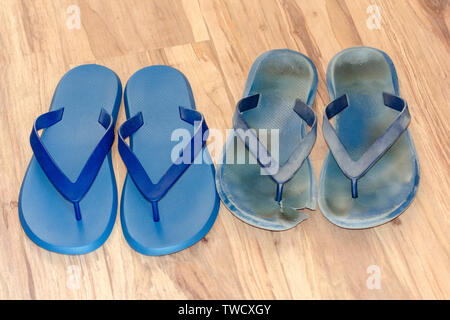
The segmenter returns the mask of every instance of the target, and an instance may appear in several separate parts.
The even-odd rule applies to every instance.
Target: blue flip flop
[[[49,112],[38,117],[34,124],[30,137],[31,146],[34,153],[24,178],[19,198],[19,216],[23,229],[30,239],[38,245],[50,251],[67,254],[83,254],[94,250],[102,245],[108,237],[114,225],[117,209],[117,192],[110,151],[114,138],[114,127],[122,96],[122,89],[120,81],[114,72],[105,67],[97,65],[82,65],[71,70],[61,79],[55,91]],[[44,129],[40,137],[37,132]]]
[[[123,187],[121,205],[121,222],[125,238],[131,247],[142,254],[151,255],[165,255],[185,249],[202,239],[212,227],[217,216],[220,202],[215,187],[214,180],[215,170],[205,143],[207,135],[207,127],[202,114],[195,110],[195,103],[189,83],[183,74],[176,69],[166,66],[152,66],[137,71],[128,81],[125,91],[125,104],[127,119],[119,128],[119,152],[128,170],[128,174]],[[124,140],[130,136],[130,147]],[[182,142],[172,141],[182,137]]]
[[[407,103],[399,95],[398,80],[394,65],[388,55],[377,49],[366,47],[357,47],[347,49],[337,54],[330,62],[327,72],[327,83],[331,102],[325,109],[323,121],[323,133],[330,150],[327,155],[321,171],[319,191],[319,206],[325,217],[335,224],[344,228],[357,229],[377,226],[395,218],[406,209],[415,196],[419,181],[419,168],[417,156],[411,136],[407,128],[410,121],[410,116]],[[334,128],[329,121],[334,118]]]
[[[295,226],[306,218],[306,214],[298,209],[315,209],[315,181],[314,172],[308,156],[316,140],[316,116],[311,107],[317,88],[317,71],[311,60],[298,52],[284,49],[268,51],[257,58],[250,71],[243,94],[243,99],[239,101],[233,118],[233,131],[229,136],[223,151],[222,160],[217,169],[216,183],[219,194],[223,202],[234,215],[250,225],[269,230],[285,230]],[[274,148],[278,150],[279,158],[275,157]],[[277,134],[280,139],[272,139]],[[273,144],[278,142],[279,149]],[[306,126],[312,128],[307,132]]]

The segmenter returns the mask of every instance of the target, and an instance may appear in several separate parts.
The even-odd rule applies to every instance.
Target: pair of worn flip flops
[[[330,61],[327,72],[327,82],[331,103],[325,108],[322,127],[324,137],[330,149],[323,164],[320,177],[318,201],[321,211],[328,220],[341,227],[353,229],[373,227],[392,220],[405,210],[415,196],[419,180],[419,170],[417,156],[408,128],[410,118],[407,103],[400,97],[397,75],[391,59],[382,51],[367,47],[354,47],[340,52]],[[311,107],[316,94],[318,78],[315,66],[309,58],[297,52],[289,50],[274,50],[262,54],[255,62],[250,71],[243,95],[243,99],[238,102],[233,119],[233,131],[228,137],[220,163],[217,168],[216,183],[220,198],[233,214],[247,223],[260,228],[272,230],[285,230],[295,226],[307,217],[303,209],[315,209],[315,177],[309,155],[316,139],[317,119]],[[335,119],[334,127],[329,121]]]
[[[219,199],[216,192],[214,179],[215,171],[204,143],[208,129],[202,114],[195,110],[194,98],[188,81],[179,71],[167,66],[152,66],[136,72],[128,81],[124,97],[127,121],[122,124],[119,131],[118,149],[128,171],[122,192],[121,207],[121,222],[124,235],[131,247],[141,253],[149,255],[163,255],[184,249],[198,241],[211,229],[219,210]],[[24,230],[31,240],[40,246],[51,251],[68,254],[83,254],[94,250],[104,243],[112,231],[117,211],[117,188],[111,158],[111,149],[115,135],[114,130],[122,96],[121,82],[114,72],[105,67],[97,65],[82,65],[71,70],[64,76],[56,88],[49,112],[38,117],[31,132],[30,141],[34,153],[23,181],[19,198],[19,217]],[[180,154],[172,155],[171,133],[176,129],[180,130],[183,138],[179,145]],[[124,140],[130,136],[130,147]],[[37,132],[45,128],[41,136]],[[189,165],[195,160],[195,165]]]

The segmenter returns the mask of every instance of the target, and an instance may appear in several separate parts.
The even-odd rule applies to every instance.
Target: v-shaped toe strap
[[[347,150],[339,138],[330,121],[335,116],[348,107],[349,104],[347,95],[342,96],[333,101],[326,107],[323,119],[323,131],[324,137],[332,153],[334,158],[344,174],[351,180],[352,198],[358,198],[357,185],[357,180],[365,174],[389,149],[407,128],[410,122],[410,114],[406,101],[399,97],[388,93],[383,93],[384,104],[388,107],[400,112],[396,119],[388,128],[365,152],[358,161],[353,161],[350,156]]]
[[[276,201],[280,202],[282,197],[282,190],[284,183],[290,180],[301,167],[311,151],[316,139],[317,131],[317,119],[313,110],[299,99],[296,99],[293,109],[298,116],[306,122],[310,129],[303,138],[299,140],[293,151],[284,165],[280,167],[276,159],[274,159],[264,145],[258,138],[255,131],[251,129],[248,123],[244,118],[243,113],[258,106],[260,95],[256,94],[242,99],[238,103],[233,118],[233,126],[236,134],[245,145],[248,150],[257,160],[260,165],[271,177],[277,184],[277,190]],[[256,143],[251,143],[251,141],[256,141]]]
[[[180,117],[183,121],[187,122],[195,126],[193,135],[190,141],[185,147],[179,157],[168,169],[157,183],[153,183],[138,158],[124,140],[141,128],[144,123],[142,112],[140,112],[122,124],[119,130],[119,139],[118,146],[119,152],[127,168],[128,173],[141,193],[148,201],[152,203],[154,222],[159,221],[158,201],[164,196],[189,167],[196,157],[201,151],[206,142],[208,128],[203,116],[200,112],[189,108],[179,107]],[[186,155],[190,156],[187,162],[185,159]]]
[[[64,107],[60,109],[46,113],[38,117],[35,122],[30,137],[30,143],[36,159],[46,175],[55,187],[65,198],[73,203],[77,220],[81,220],[81,215],[79,202],[88,191],[95,179],[102,165],[105,158],[112,146],[114,139],[114,122],[112,116],[102,108],[99,117],[98,122],[107,130],[100,140],[84,166],[75,182],[72,182],[62,171],[44,145],[39,136],[38,131],[49,127],[61,121],[64,111]]]

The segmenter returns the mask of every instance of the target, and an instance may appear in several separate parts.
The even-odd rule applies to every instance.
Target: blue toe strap
[[[62,171],[44,145],[39,136],[38,131],[49,127],[59,122],[63,118],[64,108],[63,108],[43,114],[36,119],[30,137],[30,143],[36,159],[46,175],[55,187],[65,198],[73,203],[77,220],[81,220],[81,214],[79,204],[80,201],[88,191],[96,177],[106,156],[111,148],[114,140],[114,122],[112,116],[102,108],[100,114],[98,121],[106,130],[104,134],[87,161],[75,182],[72,182]]]
[[[139,129],[144,123],[143,114],[140,112],[122,124],[119,130],[119,139],[118,146],[119,152],[127,168],[128,173],[141,193],[148,201],[152,203],[154,222],[159,221],[158,202],[169,190],[183,174],[201,151],[206,141],[208,133],[208,128],[203,116],[200,112],[189,108],[179,107],[180,114],[180,118],[184,121],[194,125],[194,133],[190,141],[184,148],[178,159],[173,163],[161,178],[157,184],[153,183],[137,157],[129,147],[125,140]],[[186,155],[190,155],[188,161],[185,160]]]
[[[333,101],[326,107],[323,119],[323,131],[324,137],[332,153],[334,158],[344,174],[351,180],[352,198],[358,198],[357,186],[357,182],[389,149],[407,128],[410,122],[410,114],[406,101],[399,97],[388,93],[383,93],[384,104],[388,107],[400,112],[396,119],[388,128],[365,152],[358,161],[353,161],[350,156],[347,150],[339,138],[330,121],[335,116],[349,106],[347,94],[342,96]]]
[[[298,142],[292,153],[284,165],[280,167],[278,163],[270,154],[262,142],[258,138],[255,131],[251,129],[244,117],[243,113],[257,107],[259,102],[260,97],[259,93],[251,96],[244,98],[238,102],[233,118],[233,126],[236,134],[245,145],[248,150],[257,160],[260,165],[271,177],[277,184],[276,201],[280,202],[282,197],[282,190],[284,183],[290,180],[301,167],[305,160],[309,155],[316,140],[317,130],[317,119],[313,109],[297,98],[293,109],[298,116],[306,122],[310,129],[306,135],[301,139]],[[250,143],[255,140],[257,143]]]

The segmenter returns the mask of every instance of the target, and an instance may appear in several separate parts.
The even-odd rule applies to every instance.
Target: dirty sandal
[[[419,181],[419,169],[417,156],[411,136],[407,128],[410,121],[410,116],[407,103],[400,97],[397,75],[391,59],[382,51],[366,47],[355,47],[340,52],[330,62],[327,73],[327,81],[331,102],[325,109],[323,121],[323,135],[330,149],[322,167],[319,190],[319,206],[325,217],[338,226],[354,229],[374,227],[394,219],[408,207],[416,193]],[[333,127],[330,120],[335,118]]]
[[[289,50],[272,50],[261,55],[254,63],[250,71],[242,99],[238,104],[233,119],[234,132],[228,137],[224,150],[221,163],[217,168],[216,184],[220,197],[229,210],[240,219],[251,225],[268,230],[285,230],[295,226],[306,218],[306,214],[298,209],[315,209],[315,179],[313,169],[308,156],[316,139],[316,116],[311,108],[317,88],[317,72],[311,60],[297,52]],[[267,131],[269,135],[266,144],[262,135]],[[273,135],[278,133],[279,138],[272,142]],[[279,144],[279,150],[273,145],[273,143]],[[270,154],[266,149],[272,149]],[[305,130],[309,125],[310,131]],[[239,161],[240,157],[246,161]]]

